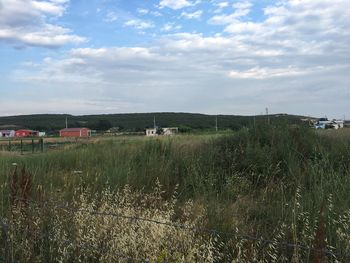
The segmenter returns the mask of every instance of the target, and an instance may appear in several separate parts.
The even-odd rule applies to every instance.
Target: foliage
[[[4,128],[7,126],[12,129],[14,124],[18,128],[27,128],[34,129],[40,127],[40,130],[46,131],[50,134],[65,127],[65,121],[67,117],[69,127],[86,127],[99,130],[106,130],[112,127],[123,127],[124,131],[142,131],[146,128],[153,127],[153,121],[155,116],[157,125],[161,127],[182,127],[186,132],[190,129],[199,130],[214,130],[216,116],[210,115],[187,113],[134,113],[132,114],[117,114],[95,115],[76,116],[61,114],[27,115],[19,116],[0,117],[0,126]],[[255,118],[256,124],[266,122],[266,117],[262,115],[254,117],[250,116],[218,115],[218,125],[220,129],[227,129],[238,130],[244,127],[252,126]],[[270,115],[271,123],[300,123],[300,116],[281,114],[276,115]]]

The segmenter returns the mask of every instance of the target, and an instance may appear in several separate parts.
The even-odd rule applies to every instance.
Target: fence
[[[28,138],[24,139],[4,139],[0,140],[0,150],[2,151],[15,152],[19,152],[22,154],[27,153],[44,152],[44,139],[42,138]]]
[[[23,154],[42,153],[48,151],[64,149],[66,145],[72,144],[77,145],[80,143],[84,142],[77,139],[73,140],[62,140],[54,138],[53,139],[49,138],[23,138],[19,139],[15,138],[7,138],[5,139],[0,139],[0,151],[7,152],[11,152]]]

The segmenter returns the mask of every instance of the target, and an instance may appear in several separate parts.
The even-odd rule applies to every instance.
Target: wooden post
[[[11,139],[9,139],[9,151],[11,151]]]
[[[34,139],[32,139],[32,153],[34,153]]]
[[[41,152],[43,153],[44,149],[44,141],[42,137],[39,141],[40,145]]]
[[[20,146],[21,150],[21,154],[23,154],[23,140],[21,138],[21,148]]]

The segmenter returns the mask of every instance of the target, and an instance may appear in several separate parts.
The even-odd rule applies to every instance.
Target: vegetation
[[[106,130],[112,127],[118,127],[123,131],[142,131],[148,127],[153,127],[153,121],[155,116],[157,124],[163,127],[180,127],[180,131],[185,132],[196,130],[213,130],[215,126],[215,120],[216,116],[212,115],[185,113],[136,113],[132,114],[117,114],[95,115],[76,116],[60,114],[30,115],[4,117],[0,117],[0,127],[5,128],[27,128],[46,131],[52,134],[65,127],[65,121],[67,116],[69,127],[86,127],[97,130]],[[256,123],[266,122],[266,116],[261,115],[256,117],[252,116],[218,115],[218,125],[220,129],[238,130],[243,127],[252,126],[255,118]],[[274,123],[286,122],[291,123],[300,123],[300,116],[289,115],[285,114],[280,114],[276,115],[270,115],[271,121]]]
[[[82,262],[131,262],[148,259],[152,262],[292,262],[347,262],[350,248],[350,138],[337,131],[316,132],[299,126],[279,125],[257,125],[256,127],[222,135],[185,135],[168,138],[119,137],[94,143],[80,144],[73,149],[26,156],[4,156],[0,157],[1,212],[5,225],[15,225],[7,231],[10,241],[3,235],[1,241],[11,249],[2,249],[1,254],[12,260],[46,262],[69,262],[77,258]],[[13,163],[26,168],[22,172],[16,171]],[[121,218],[110,214],[129,216],[139,219]],[[157,222],[144,222],[139,218],[146,218]],[[5,251],[11,251],[11,255],[6,255]]]

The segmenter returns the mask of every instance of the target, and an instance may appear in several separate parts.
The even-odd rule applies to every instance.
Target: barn
[[[61,130],[60,129],[59,135],[60,133],[60,137],[87,137],[91,136],[91,130],[87,128],[66,128]]]
[[[20,129],[22,130],[18,130],[15,132],[15,136],[18,137],[34,137],[38,136],[39,132],[37,131],[30,130],[26,129]]]

